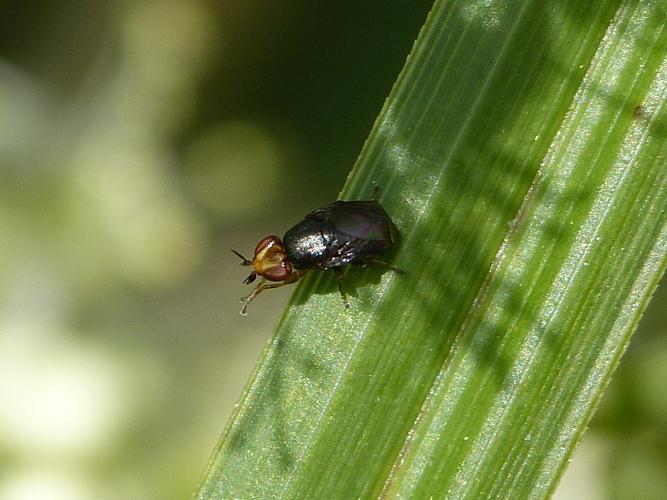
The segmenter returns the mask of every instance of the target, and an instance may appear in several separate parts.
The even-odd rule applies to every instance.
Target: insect
[[[342,267],[348,264],[368,265],[376,263],[403,275],[404,271],[381,260],[377,256],[393,247],[398,239],[398,230],[388,214],[376,200],[363,201],[336,201],[308,213],[304,219],[289,229],[282,239],[275,235],[270,235],[261,239],[257,245],[251,261],[235,250],[231,250],[242,259],[241,265],[254,268],[243,283],[250,284],[260,275],[261,280],[254,290],[241,300],[243,306],[240,313],[246,315],[248,304],[262,291],[287,285],[297,281],[310,270],[334,269],[344,306],[349,309],[349,303],[342,286],[343,274]]]

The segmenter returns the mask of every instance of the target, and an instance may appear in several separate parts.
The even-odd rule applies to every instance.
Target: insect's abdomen
[[[337,201],[307,214],[305,219],[288,230],[283,239],[286,255],[296,269],[323,269],[343,266],[350,263],[364,263],[391,248],[396,241],[397,231],[392,221],[382,207],[376,201],[362,201],[354,202]]]

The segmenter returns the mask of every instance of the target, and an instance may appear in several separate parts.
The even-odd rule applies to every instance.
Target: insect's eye
[[[264,238],[257,244],[254,257],[252,264],[257,274],[271,281],[281,281],[287,278],[291,274],[292,270],[291,265],[287,258],[282,242],[279,237],[272,235]]]
[[[271,247],[276,246],[282,249],[282,243],[281,239],[277,236],[273,235],[269,235],[260,240],[256,246],[255,251],[255,256],[260,255]]]
[[[284,260],[278,265],[272,266],[267,268],[263,273],[264,278],[271,281],[283,281],[291,274],[292,270],[290,263]]]

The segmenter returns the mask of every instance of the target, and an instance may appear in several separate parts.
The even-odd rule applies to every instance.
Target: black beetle
[[[371,264],[379,264],[401,274],[402,270],[378,259],[378,255],[392,248],[397,241],[398,231],[390,217],[376,200],[362,201],[336,201],[308,213],[302,220],[287,231],[282,240],[276,235],[265,236],[256,246],[253,260],[248,260],[237,251],[231,250],[242,259],[242,266],[252,266],[253,270],[243,283],[250,284],[258,275],[263,278],[251,294],[241,299],[243,306],[240,313],[246,315],[247,306],[262,290],[279,287],[295,282],[311,269],[333,269],[337,278],[339,289],[346,309],[349,305],[341,284],[343,273],[341,267],[348,264],[358,264],[364,266]]]

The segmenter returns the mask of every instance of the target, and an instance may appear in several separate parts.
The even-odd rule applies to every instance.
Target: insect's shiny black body
[[[296,269],[323,269],[340,267],[350,263],[367,264],[374,257],[390,249],[396,242],[398,231],[387,213],[375,200],[370,201],[337,201],[317,209],[306,215],[303,220],[288,230],[284,235],[283,242],[288,259]]]
[[[252,271],[243,283],[252,283],[258,276],[262,279],[252,292],[241,300],[244,304],[240,312],[245,315],[249,303],[264,290],[277,288],[294,283],[311,270],[332,269],[337,279],[339,291],[346,309],[350,306],[342,286],[343,274],[342,267],[348,264],[379,265],[391,270],[398,274],[406,274],[403,270],[377,258],[381,254],[393,247],[397,240],[398,230],[389,216],[376,200],[364,201],[337,201],[310,212],[298,223],[287,231],[282,240],[276,235],[265,236],[256,245],[253,258],[247,259],[237,251],[231,250],[242,260],[241,265],[252,267]]]

